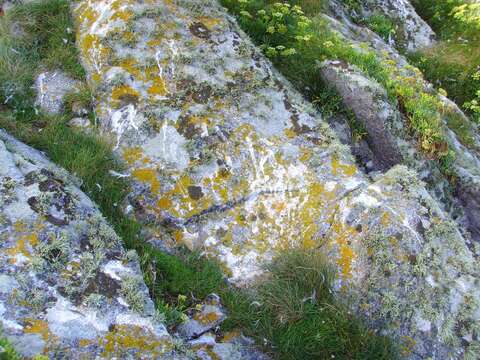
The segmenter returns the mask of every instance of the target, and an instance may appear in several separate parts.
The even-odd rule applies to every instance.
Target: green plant
[[[0,360],[19,360],[22,358],[21,357],[15,350],[8,340],[2,336],[2,332],[0,327]]]
[[[389,18],[382,14],[377,13],[370,16],[363,21],[364,24],[379,35],[385,40],[387,41],[396,34],[396,27],[394,22]]]
[[[461,106],[463,105],[467,112],[474,120],[478,121],[478,114],[475,108],[479,83],[475,79],[475,75],[480,67],[480,5],[461,0],[444,0],[440,1],[430,0],[417,0],[412,2],[419,13],[435,30],[440,40],[435,46],[409,55],[410,61],[420,68],[428,80],[438,86],[446,89],[451,99]]]

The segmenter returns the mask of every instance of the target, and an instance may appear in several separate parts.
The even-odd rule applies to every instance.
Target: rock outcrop
[[[369,135],[367,140],[375,158],[382,157],[393,152],[403,163],[416,170],[420,175],[422,180],[426,181],[431,192],[452,216],[469,231],[468,237],[476,243],[480,240],[480,221],[477,215],[480,196],[480,140],[476,126],[470,122],[457,105],[441,94],[437,94],[432,85],[424,82],[419,73],[395,49],[384,42],[381,38],[371,31],[347,21],[340,22],[326,15],[321,16],[346,42],[349,42],[361,51],[365,51],[365,44],[368,45],[367,49],[377,54],[379,61],[390,64],[392,76],[420,82],[420,88],[428,94],[436,94],[436,99],[443,109],[438,115],[443,123],[445,139],[456,160],[450,165],[450,171],[456,176],[456,182],[452,184],[442,171],[440,164],[418,150],[418,140],[408,132],[408,121],[396,106],[387,99],[381,85],[353,66],[346,64],[339,66],[336,62],[328,61],[324,62],[319,70],[327,83],[338,91],[342,97],[344,104],[354,112],[358,119],[365,127]],[[468,134],[467,140],[456,134],[454,125],[459,124]],[[379,134],[378,129],[380,123],[384,124],[385,133]],[[378,117],[375,122],[368,121],[372,114]],[[376,169],[383,168],[377,165]]]
[[[441,359],[454,358],[478,350],[479,292],[478,263],[456,226],[442,211],[413,173],[403,166],[395,167],[372,182],[359,172],[347,148],[339,144],[329,127],[271,66],[215,1],[100,1],[82,0],[75,9],[78,28],[78,44],[97,102],[96,112],[104,132],[112,138],[118,155],[127,166],[133,189],[125,204],[125,211],[143,222],[151,242],[163,246],[187,245],[219,260],[230,280],[240,285],[246,285],[262,272],[261,265],[275,254],[292,247],[323,247],[339,268],[338,285],[357,299],[357,309],[402,342],[406,353],[412,360],[430,357]]]
[[[163,324],[154,320],[154,308],[143,280],[135,252],[124,252],[120,240],[101,215],[95,205],[79,190],[77,182],[63,170],[55,166],[39,152],[19,142],[0,130],[0,322],[4,334],[22,356],[29,357],[39,354],[44,354],[51,358],[67,358],[72,359],[125,357],[154,358],[173,358],[173,342]]]

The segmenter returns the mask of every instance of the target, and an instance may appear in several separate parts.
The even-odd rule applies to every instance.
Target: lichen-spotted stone
[[[92,202],[78,188],[77,181],[48,160],[39,152],[19,142],[0,130],[0,324],[3,334],[23,357],[31,358],[41,354],[51,358],[65,357],[71,359],[100,358],[163,358],[172,359],[172,340],[164,325],[153,320],[154,307],[141,276],[138,262],[123,250],[120,240]]]
[[[81,46],[81,55],[97,100],[97,114],[105,134],[111,136],[118,156],[124,159],[132,185],[128,207],[150,232],[153,244],[161,237],[164,245],[185,244],[219,260],[231,281],[246,285],[262,272],[262,264],[276,254],[294,247],[323,248],[339,268],[338,285],[356,296],[355,306],[381,323],[400,339],[409,339],[411,356],[446,358],[455,353],[465,353],[468,348],[452,330],[459,328],[475,340],[478,307],[478,285],[471,281],[479,276],[477,262],[460,234],[408,169],[399,166],[372,182],[358,171],[347,149],[339,144],[326,124],[271,66],[215,1],[85,1],[80,2],[76,10],[79,45],[91,40],[91,47]],[[127,18],[113,15],[119,10],[134,15]],[[125,40],[126,31],[135,34],[134,39]]]

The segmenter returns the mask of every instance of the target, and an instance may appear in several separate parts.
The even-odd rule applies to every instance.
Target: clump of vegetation
[[[375,13],[362,21],[362,23],[380,36],[386,41],[390,41],[395,36],[396,32],[396,26],[394,22],[389,18],[383,14]]]
[[[253,312],[259,323],[255,329],[257,336],[266,334],[282,359],[397,359],[395,348],[390,340],[371,331],[349,311],[347,307],[336,299],[332,289],[332,283],[335,276],[334,270],[320,251],[293,250],[279,256],[267,267],[270,277],[256,288],[256,299],[260,304]]]
[[[444,0],[440,1],[430,0],[416,0],[412,2],[421,16],[430,24],[439,37],[439,43],[431,48],[422,50],[410,55],[410,60],[421,69],[427,79],[434,84],[445,89],[453,100],[461,106],[479,123],[480,117],[478,109],[475,104],[478,99],[478,92],[480,88],[480,82],[477,74],[480,68],[480,5],[463,0]]]
[[[0,330],[0,360],[19,360],[22,358],[21,357],[15,350],[8,340],[2,336],[1,327]]]

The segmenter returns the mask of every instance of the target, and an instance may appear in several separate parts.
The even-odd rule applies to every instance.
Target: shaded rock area
[[[388,128],[393,121],[388,120],[392,117],[400,118],[399,112],[391,107],[388,101],[386,91],[377,83],[365,77],[346,63],[338,61],[329,61],[322,64],[321,68],[322,76],[325,82],[336,89],[337,93],[341,96],[344,104],[347,108],[351,109],[357,118],[368,132],[368,140],[374,156],[375,168],[383,171],[387,170],[393,166],[401,163],[403,159],[397,144],[391,132]]]
[[[141,274],[135,253],[127,253],[122,249],[121,241],[100,214],[96,207],[78,188],[77,182],[64,171],[58,168],[37,151],[19,142],[0,130],[0,321],[4,334],[22,356],[29,357],[39,354],[44,354],[51,358],[122,358],[131,357],[172,359],[173,341],[163,325],[153,319],[154,308]]]
[[[270,358],[258,350],[254,341],[235,331],[224,333],[219,332],[219,326],[226,318],[228,314],[221,304],[221,300],[219,296],[215,294],[210,294],[204,301],[188,311],[188,319],[178,327],[177,331],[182,338],[186,339],[190,350],[194,355],[196,359],[203,360],[228,360],[232,359],[251,360],[267,360]]]
[[[456,358],[478,350],[479,293],[478,262],[456,225],[442,210],[413,172],[402,166],[396,166],[372,181],[359,172],[347,147],[340,144],[329,127],[288,83],[272,69],[271,65],[251,43],[216,1],[114,1],[83,1],[75,9],[80,51],[97,104],[96,112],[104,132],[111,137],[117,153],[126,163],[133,188],[124,206],[143,223],[152,243],[173,247],[182,243],[222,262],[226,274],[233,283],[246,286],[263,272],[261,265],[277,253],[293,247],[323,248],[338,267],[338,288],[355,299],[356,310],[368,316],[375,326],[396,337],[410,359],[439,358]],[[197,340],[209,345],[213,336],[203,334]]]

